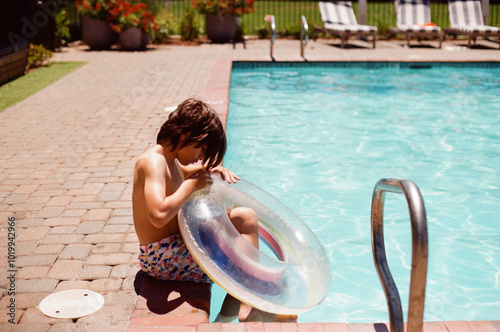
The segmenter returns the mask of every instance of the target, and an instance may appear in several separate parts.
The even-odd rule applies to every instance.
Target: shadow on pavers
[[[209,316],[210,312],[211,284],[205,283],[197,283],[185,281],[164,281],[156,279],[146,274],[144,271],[140,270],[135,276],[134,286],[136,294],[141,296],[146,299],[147,308],[152,312],[158,314],[166,314],[176,309],[186,302],[194,308],[205,311]]]

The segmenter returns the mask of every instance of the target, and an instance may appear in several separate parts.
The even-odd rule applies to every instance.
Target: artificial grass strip
[[[55,62],[48,65],[30,71],[26,74],[1,86],[0,87],[0,112],[26,98],[51,84],[85,64],[85,62]]]

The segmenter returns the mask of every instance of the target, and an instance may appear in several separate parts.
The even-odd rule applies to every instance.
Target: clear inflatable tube
[[[179,212],[179,224],[181,233],[189,250],[202,269],[222,288],[237,299],[263,311],[279,314],[298,314],[308,310],[321,303],[327,295],[331,279],[330,263],[320,242],[304,222],[282,203],[263,190],[243,180],[235,184],[229,184],[213,175],[213,185],[192,194],[188,201]],[[256,212],[259,219],[259,237],[271,250],[271,256],[254,247],[241,236],[229,219],[226,211],[239,206],[250,207]]]

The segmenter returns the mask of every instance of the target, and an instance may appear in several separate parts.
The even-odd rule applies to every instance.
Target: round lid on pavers
[[[56,293],[50,295],[40,302],[39,308],[42,313],[50,317],[59,318],[79,318],[93,313],[99,310],[104,305],[104,297],[96,292],[80,289],[73,290],[69,290]]]

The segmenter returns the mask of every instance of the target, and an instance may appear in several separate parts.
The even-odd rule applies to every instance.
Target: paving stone
[[[129,324],[128,319],[127,321],[123,321],[103,322],[97,322],[89,323],[85,332],[100,332],[104,331],[111,332],[123,332],[129,330],[127,329]]]
[[[67,217],[63,217],[59,218],[49,218],[45,220],[42,224],[44,226],[77,226],[81,223],[81,218],[74,217],[70,217],[66,218]]]
[[[130,225],[107,225],[103,228],[102,232],[105,233],[128,233],[130,228]]]
[[[35,227],[26,229],[22,231],[21,235],[18,236],[17,241],[21,242],[26,241],[32,241],[41,240],[47,233],[50,229],[50,227],[45,226],[41,226],[39,227]]]
[[[16,280],[17,284],[17,288],[19,291],[19,293],[51,293],[55,288],[59,280],[51,279],[33,279],[29,280],[19,279]]]
[[[105,279],[109,277],[111,273],[112,268],[111,266],[97,265],[94,265],[90,266],[86,266],[79,272],[78,276],[78,280],[87,280],[91,281],[101,279]]]
[[[52,325],[48,331],[49,332],[85,332],[88,326],[88,324],[84,323],[75,323],[71,322],[73,323],[57,323]]]
[[[136,254],[138,255],[140,250],[139,248],[139,244],[134,242],[129,242],[131,243],[124,243],[120,251],[123,252],[129,253]]]
[[[5,198],[2,202],[4,204],[17,204],[26,202],[30,196],[30,194],[11,194]],[[30,203],[44,203],[42,202],[27,202]]]
[[[59,259],[54,263],[49,272],[47,276],[49,278],[63,280],[71,280],[75,279],[82,268],[85,261],[77,260],[67,260]]]
[[[77,228],[76,226],[55,226],[57,227],[52,227],[48,233],[48,235],[62,235],[73,234]]]
[[[47,202],[45,206],[65,206],[71,203],[73,199],[73,197],[69,196],[59,196],[57,197],[53,197]]]
[[[48,266],[28,266],[21,268],[16,276],[17,278],[24,279],[42,279],[46,277],[48,272],[51,268]]]
[[[73,234],[69,235],[49,235],[44,238],[41,243],[44,244],[70,244],[81,243],[83,240],[85,236],[81,234]]]
[[[16,257],[16,262],[15,262],[17,267],[36,266],[49,266],[53,264],[57,258],[57,255],[30,255],[28,256],[20,256]]]
[[[66,319],[52,318],[45,315],[38,309],[36,308],[28,308],[24,313],[20,321],[21,324],[28,323],[41,323],[52,324],[66,322],[66,323],[70,323],[73,321],[70,319]]]
[[[98,195],[97,200],[98,201],[108,202],[113,201],[118,201],[120,198],[122,194],[122,191],[103,191]]]
[[[44,219],[42,218],[22,218],[24,219],[20,219],[16,220],[16,227],[23,228],[29,228],[41,226],[44,221]],[[43,225],[46,226],[48,225]]]
[[[69,280],[71,281],[63,281],[59,282],[53,293],[58,292],[66,290],[81,289],[88,289],[90,285],[90,281],[73,280]]]
[[[63,250],[66,247],[62,244],[56,244],[54,245],[38,245],[35,250],[34,248],[33,254],[36,255],[56,254],[57,255],[61,254]]]
[[[67,209],[62,213],[61,217],[82,217],[86,214],[88,210],[84,209]]]
[[[96,254],[100,254],[117,253],[121,252],[122,244],[120,243],[107,243],[103,244],[96,244],[92,249],[92,253]]]
[[[20,242],[16,243],[16,254],[18,257],[27,255],[31,255],[36,249],[39,243],[39,241],[25,241],[21,243]]]
[[[72,259],[81,260],[85,260],[89,255],[92,249],[92,245],[88,244],[70,244],[66,246],[62,252],[59,257],[61,259],[67,259],[74,260]]]
[[[86,263],[88,265],[111,265],[109,266],[128,264],[132,255],[125,253],[114,253],[110,254],[92,254],[87,258]]]
[[[16,297],[16,308],[19,309],[23,310],[28,308],[32,308],[38,306],[41,301],[47,296],[51,293],[17,293],[15,299]],[[3,297],[2,300],[4,300]],[[4,308],[4,306],[1,307]]]
[[[89,289],[98,292],[100,292],[117,291],[121,289],[122,281],[124,280],[120,279],[98,279],[90,282]]]
[[[71,204],[70,204],[66,207],[68,210],[71,209],[86,210],[99,209],[105,204],[101,202],[89,201],[79,201],[78,198],[75,198]],[[95,195],[78,195],[77,197],[95,197]]]
[[[22,185],[15,189],[13,193],[16,194],[30,194],[34,192],[38,189],[39,185]]]
[[[85,182],[83,181],[66,181],[62,186],[63,189],[77,189],[82,188]]]
[[[124,224],[133,225],[133,218],[130,216],[113,216],[108,220],[107,225],[116,224]]]
[[[44,207],[37,213],[37,217],[40,218],[56,218],[60,216],[63,212],[64,211],[64,207]]]
[[[110,277],[113,278],[122,278],[122,279],[135,276],[140,269],[140,267],[138,263],[134,263],[136,264],[125,264],[114,266],[111,273]]]
[[[99,221],[107,221],[111,215],[112,211],[111,209],[93,209],[88,211],[86,215],[84,216],[84,220]]]
[[[90,235],[86,235],[84,241],[83,239],[83,243],[99,244],[106,243],[123,243],[127,235],[123,234],[88,234]]]
[[[97,234],[101,233],[102,230],[105,225],[105,221],[99,221],[93,220],[91,221],[85,221],[81,222],[81,223],[76,230],[75,233],[80,234]]]

